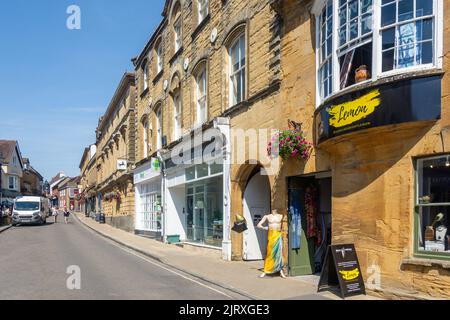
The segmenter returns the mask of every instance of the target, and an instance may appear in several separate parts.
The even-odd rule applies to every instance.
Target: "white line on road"
[[[79,225],[80,224],[95,235],[106,241],[112,245],[118,248],[151,264],[185,279],[210,290],[220,294],[234,301],[234,298],[227,294],[219,290],[198,281],[166,267],[136,252],[130,249],[124,247],[120,245],[109,239],[102,237],[98,234],[89,229],[82,223],[78,221]]]

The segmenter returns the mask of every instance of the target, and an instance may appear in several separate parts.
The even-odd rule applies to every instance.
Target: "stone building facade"
[[[81,184],[80,193],[81,211],[86,214],[89,215],[97,212],[97,194],[96,190],[97,180],[96,150],[97,148],[95,144],[85,148],[79,167],[80,169],[80,186]]]
[[[105,113],[101,119],[97,128],[97,154],[96,158],[97,180],[96,186],[97,190],[97,210],[106,216],[106,223],[127,231],[132,231],[134,223],[134,194],[133,181],[131,173],[132,167],[135,161],[135,104],[136,100],[135,95],[135,79],[133,73],[125,73]]]

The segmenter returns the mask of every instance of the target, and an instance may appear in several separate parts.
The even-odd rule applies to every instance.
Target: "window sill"
[[[429,77],[438,75],[442,75],[445,73],[443,69],[434,68],[420,69],[410,70],[406,72],[405,71],[387,74],[382,75],[375,79],[365,81],[348,87],[333,94],[329,96],[325,99],[321,101],[321,103],[317,105],[317,108],[328,103],[333,100],[341,96],[358,91],[377,86],[388,83],[392,83],[408,79],[412,79],[424,77]]]
[[[169,64],[172,66],[177,59],[182,54],[184,50],[182,46],[181,48],[179,48],[169,61]]]
[[[153,85],[155,85],[161,78],[164,72],[164,70],[160,70],[162,71],[159,71],[157,75],[155,77],[152,82],[153,82]]]
[[[410,265],[414,266],[433,267],[440,267],[446,269],[450,269],[450,260],[444,260],[444,257],[442,260],[435,258],[429,258],[416,257],[412,258],[406,258],[402,260],[401,265],[402,266],[406,266]]]
[[[193,41],[194,41],[204,28],[209,22],[211,18],[210,14],[208,14],[198,25],[194,30],[191,36]]]

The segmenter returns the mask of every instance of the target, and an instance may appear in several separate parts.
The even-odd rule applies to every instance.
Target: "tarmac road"
[[[72,217],[67,225],[61,222],[54,224],[50,222],[43,226],[22,226],[14,227],[0,234],[1,251],[0,256],[0,299],[5,300],[81,300],[113,300],[117,299],[132,300],[220,300],[247,299],[238,294],[206,283],[165,266],[158,262],[127,249],[105,239],[83,226]]]

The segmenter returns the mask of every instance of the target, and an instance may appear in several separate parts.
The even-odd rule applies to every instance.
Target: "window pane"
[[[443,156],[432,159],[420,160],[418,164],[418,193],[419,197],[418,202],[422,204],[431,203],[450,203],[450,156]]]
[[[433,52],[432,43],[430,40],[429,42],[425,42],[417,45],[416,52],[417,52],[416,61],[417,64],[429,64],[433,63]]]
[[[418,207],[419,215],[418,220],[419,230],[418,239],[419,251],[450,253],[448,230],[449,229],[450,207],[446,206],[441,207]]]
[[[398,53],[397,68],[404,68],[414,66],[415,56],[415,48],[414,44],[409,44],[398,48]]]
[[[348,7],[349,13],[349,18],[352,19],[357,17],[358,15],[358,0],[351,0],[349,3]]]
[[[344,7],[343,9],[339,11],[339,18],[340,26],[343,26],[347,21],[347,12]]]
[[[407,23],[409,24],[404,24],[399,26],[397,29],[397,45],[401,46],[403,45],[410,44],[414,43],[415,37],[414,33],[415,25],[414,23]]]
[[[200,178],[207,177],[209,175],[208,168],[209,166],[207,164],[203,164],[201,165],[197,165],[196,167],[197,175],[197,179]]]
[[[387,50],[385,49],[393,48],[395,45],[395,28],[389,28],[391,29],[386,29],[386,30],[382,32],[382,50]]]
[[[414,9],[414,1],[412,0],[400,0],[398,6],[398,21],[404,21],[413,18],[414,14],[413,15]],[[428,0],[431,1],[433,0]]]
[[[195,178],[195,167],[191,167],[186,169],[186,180],[194,180]]]
[[[345,25],[344,27],[340,28],[339,33],[339,44],[341,45],[345,44],[347,39],[346,38],[347,26]]]
[[[429,0],[416,0],[416,16],[419,17],[427,15],[431,15],[433,12],[433,1]]]
[[[332,51],[332,37],[330,37],[327,41],[327,56],[331,55]]]
[[[372,10],[372,0],[362,0],[361,3],[361,13],[363,14],[367,12]]]
[[[363,16],[361,22],[362,25],[361,28],[362,35],[366,34],[372,31],[372,14],[367,14]]]
[[[416,37],[417,41],[428,40],[429,40],[433,38],[433,20],[431,19],[425,19],[427,20],[423,20],[417,21],[416,26]]]
[[[390,50],[385,52],[383,52],[382,65],[382,71],[384,72],[393,70],[394,66],[394,49]]]
[[[350,40],[356,39],[358,36],[358,19],[356,19],[350,22]]]
[[[396,22],[396,6],[394,2],[393,4],[392,4],[382,7],[381,20],[381,24],[382,26],[386,26],[392,24]]]

